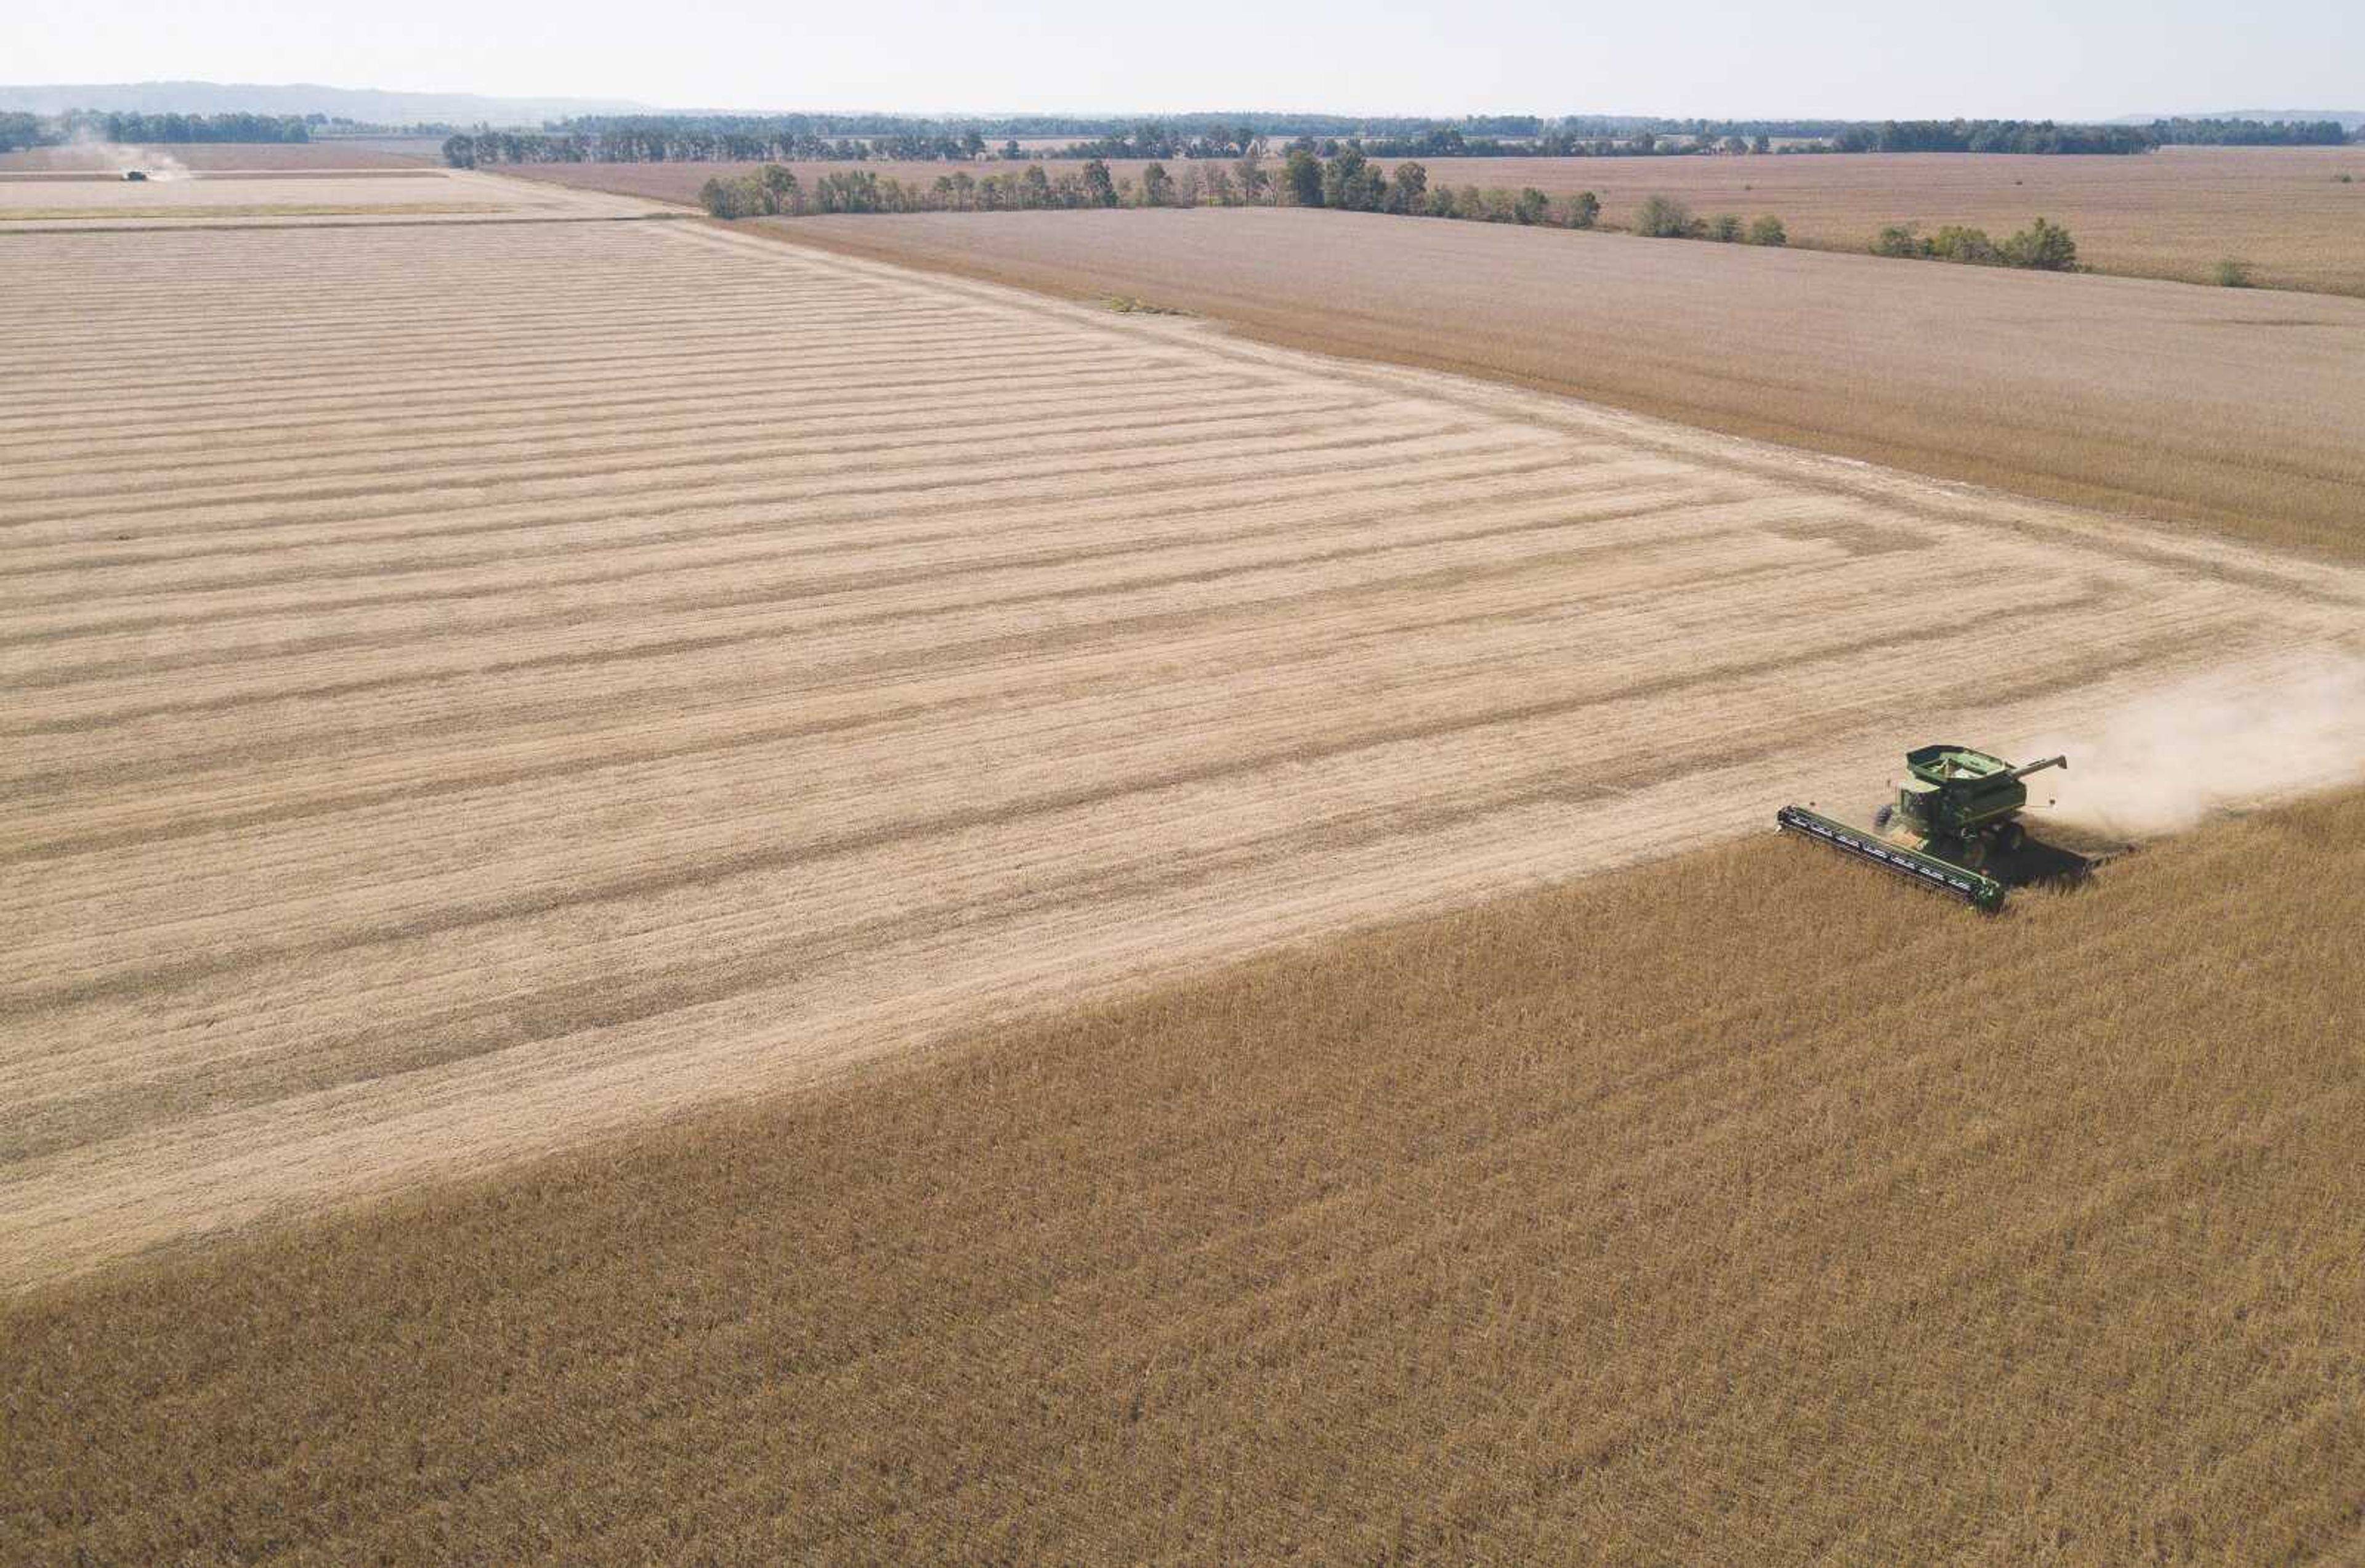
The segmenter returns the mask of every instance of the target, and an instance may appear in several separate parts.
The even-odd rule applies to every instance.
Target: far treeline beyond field
[[[2354,147],[2174,147],[2143,157],[1915,153],[1817,156],[1420,159],[1429,189],[1537,190],[1564,215],[1582,192],[1595,193],[1600,228],[1632,229],[1646,200],[1661,196],[1708,219],[1723,213],[1779,220],[1789,246],[1869,252],[1890,225],[1932,236],[1949,226],[1982,229],[2001,241],[2042,217],[2074,234],[2079,264],[2095,272],[2214,284],[2229,260],[2257,286],[2365,297],[2365,150]],[[506,166],[505,174],[696,206],[706,182],[746,179],[763,166],[762,162],[567,162]],[[811,193],[831,174],[866,174],[927,191],[953,170],[944,161],[795,160],[784,164]],[[987,159],[966,170],[974,180],[1038,168],[1047,182],[1083,178],[1084,162],[1043,160],[1011,165]],[[1138,189],[1153,159],[1105,159],[1115,187]],[[1178,188],[1196,168],[1203,195],[1212,196],[1214,162],[1162,160]],[[1373,159],[1374,171],[1393,176],[1395,162]]]

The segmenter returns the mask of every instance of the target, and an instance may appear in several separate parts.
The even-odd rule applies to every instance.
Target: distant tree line
[[[700,192],[701,204],[711,216],[725,218],[815,214],[1071,209],[1127,206],[1237,205],[1269,197],[1270,185],[1255,157],[1248,156],[1233,171],[1221,166],[1203,173],[1192,168],[1179,183],[1159,163],[1149,165],[1140,183],[1115,178],[1104,160],[1087,160],[1082,169],[1051,174],[1038,162],[1021,171],[976,174],[961,169],[925,184],[865,170],[839,170],[822,174],[809,188],[793,171],[775,162],[737,179],[709,179]]]
[[[303,117],[314,138],[374,137],[405,137],[450,136],[464,128],[448,122],[413,122],[404,123],[363,121],[313,112]]]
[[[1911,225],[1891,225],[1881,230],[1871,248],[1875,254],[1894,257],[1930,259],[1973,264],[2063,272],[2078,271],[2077,248],[2068,230],[2039,217],[2031,226],[1998,242],[1983,230],[1950,225],[1924,237]]]
[[[1769,137],[1685,140],[1644,129],[1620,136],[1586,136],[1554,129],[1529,141],[1508,141],[1494,138],[1465,138],[1451,126],[1413,137],[1339,140],[1304,138],[1291,143],[1328,157],[1349,145],[1373,157],[1395,158],[1628,157],[1689,155],[1709,152],[1767,152],[1773,151]]]
[[[1601,208],[1597,195],[1587,191],[1556,200],[1541,190],[1431,185],[1426,166],[1418,161],[1400,162],[1389,175],[1358,146],[1346,145],[1325,158],[1302,142],[1287,149],[1277,180],[1277,196],[1288,205],[1423,217],[1589,229],[1597,225]]]
[[[808,186],[794,171],[776,162],[735,179],[710,178],[699,195],[707,213],[724,219],[818,214],[1284,205],[1419,217],[1586,230],[1598,227],[1602,203],[1591,190],[1556,198],[1540,190],[1431,184],[1425,165],[1407,160],[1388,174],[1358,149],[1347,147],[1326,160],[1299,146],[1274,170],[1252,149],[1227,163],[1183,163],[1178,175],[1159,160],[1146,163],[1138,181],[1115,177],[1104,159],[1086,160],[1081,169],[1051,174],[1038,162],[1015,172],[978,174],[958,170],[925,184],[859,169],[831,171]],[[1745,222],[1738,214],[1697,218],[1678,201],[1653,196],[1640,208],[1636,233],[1777,246],[1787,244],[1785,226],[1772,215]]]
[[[0,112],[0,151],[64,143],[85,138],[136,144],[241,143],[301,143],[321,137],[449,135],[457,128],[443,123],[387,124],[358,121],[317,112],[298,116],[237,112],[193,114],[69,109],[62,114],[47,116],[22,112]]]
[[[876,156],[933,159],[974,156],[956,142],[949,146],[899,144],[892,152],[862,140],[667,129],[651,125],[606,131],[554,133],[487,130],[454,134],[443,142],[443,156],[451,167],[472,168],[506,164],[687,162],[794,160],[856,162]]]
[[[164,113],[71,111],[59,118],[60,140],[69,140],[84,134],[120,143],[301,143],[310,140],[307,118],[236,112],[199,115]]]
[[[1048,155],[1059,159],[1186,159],[1197,161],[1235,159],[1252,152],[1261,157],[1270,149],[1267,137],[1250,124],[1183,126],[1149,121],[1058,149]],[[1013,145],[1005,150],[1006,156],[1026,156]]]
[[[2345,140],[2336,122],[2265,122],[2239,119],[2163,119],[2143,127],[1989,119],[1857,121],[1821,118],[1717,119],[1634,116],[1352,117],[1317,114],[1180,114],[1148,119],[1076,116],[927,117],[794,113],[762,116],[585,117],[544,122],[544,133],[596,137],[628,131],[694,138],[746,137],[784,144],[850,141],[936,146],[1006,146],[1010,141],[1069,138],[1072,145],[1035,156],[1126,158],[1235,157],[1255,140],[1272,147],[1295,138],[1333,144],[1354,142],[1372,156],[1395,157],[1581,155],[1600,151],[1622,156],[1647,146],[1657,152],[1774,151],[1773,141],[1817,143],[1831,150],[1917,151],[2136,151],[2148,145],[2197,140],[2245,144],[2310,144]]]
[[[2351,140],[2337,120],[2268,121],[2235,118],[2169,118],[2138,128],[2003,120],[1846,121],[1824,119],[1721,119],[1615,116],[1354,117],[1316,114],[1182,114],[1149,120],[1074,116],[927,117],[857,114],[594,116],[545,121],[539,129],[368,125],[322,116],[68,111],[62,116],[0,115],[0,149],[57,143],[84,134],[127,142],[295,142],[317,133],[446,135],[445,157],[457,166],[576,162],[947,161],[1075,159],[1227,160],[1294,140],[1328,158],[1347,145],[1379,158],[1614,157],[1786,152],[1941,151],[2049,153],[2143,151],[2158,145],[2337,145]],[[1065,148],[1028,151],[1021,140],[1075,137]]]
[[[1699,240],[1780,247],[1788,243],[1787,229],[1780,219],[1768,214],[1745,222],[1740,215],[1728,213],[1703,218],[1695,216],[1687,205],[1670,196],[1653,195],[1641,203],[1631,226],[1632,232],[1645,237]]]
[[[1093,160],[1082,172],[1064,172],[1053,178],[1037,163],[1019,172],[980,176],[963,171],[940,177],[930,185],[866,170],[834,171],[821,175],[809,188],[792,170],[774,162],[738,179],[709,179],[700,192],[701,204],[710,215],[723,218],[842,213],[896,213],[943,210],[984,211],[1114,207],[1122,203],[1118,186],[1104,162]]]
[[[172,144],[235,142],[241,143],[298,143],[309,140],[311,127],[326,118],[240,113],[196,114],[69,110],[54,117],[17,112],[0,113],[0,151],[92,139],[121,143]]]
[[[2260,121],[2242,119],[2179,118],[2154,121],[2146,130],[2155,143],[2162,145],[2234,145],[2247,146],[2344,145],[2350,138],[2340,121],[2336,119],[2307,121]]]
[[[1279,173],[1277,191],[1291,205],[1521,225],[1591,230],[1600,226],[1601,202],[1590,190],[1556,197],[1532,186],[1517,189],[1431,184],[1425,165],[1415,160],[1399,162],[1388,175],[1360,149],[1349,146],[1324,159],[1302,145],[1290,149]],[[1787,230],[1778,218],[1767,215],[1748,222],[1731,213],[1700,219],[1671,197],[1651,196],[1640,207],[1633,231],[1654,237],[1699,239],[1777,246],[1787,244]]]
[[[592,116],[547,121],[540,128],[548,133],[598,135],[654,125],[691,135],[745,135],[774,140],[962,140],[973,130],[983,140],[1071,139],[1077,140],[1119,139],[1140,150],[1123,156],[1179,156],[1178,147],[1191,140],[1233,141],[1244,122],[1260,138],[1405,136],[1451,123],[1469,134],[1523,138],[1538,135],[1552,123],[1533,116],[1475,116],[1449,120],[1418,117],[1354,117],[1317,114],[1184,113],[1145,121],[1123,117],[1034,116],[931,118],[869,114],[786,113],[774,115]]]
[[[2129,154],[2148,151],[2154,143],[2148,131],[2135,127],[2067,126],[2051,121],[1957,120],[1890,121],[1850,127],[1831,139],[1835,151],[1845,152],[1955,152],[2045,154]]]
[[[464,168],[508,163],[894,160],[917,162],[1180,160],[1204,163],[1269,152],[1277,139],[1326,159],[1350,148],[1373,158],[1617,157],[1833,152],[2139,153],[2173,140],[2259,145],[2337,142],[2346,139],[2337,121],[2288,125],[2234,120],[2164,120],[2148,127],[2069,125],[2052,121],[1947,120],[1853,122],[1817,120],[1659,120],[1625,117],[1469,117],[1457,120],[1292,115],[1243,119],[1195,114],[1130,123],[1056,117],[963,120],[902,117],[787,114],[773,116],[587,117],[547,123],[541,131],[481,129],[453,135],[444,145],[446,162]],[[1029,151],[1020,138],[1044,140],[1064,129],[1084,132],[1065,146]]]

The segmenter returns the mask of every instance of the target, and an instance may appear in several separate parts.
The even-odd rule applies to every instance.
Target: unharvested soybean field
[[[1990,922],[1801,846],[1760,838],[1192,978],[1144,997],[976,1037],[904,1074],[715,1114],[505,1175],[17,1302],[0,1324],[0,1551],[11,1559],[595,1562],[1164,1561],[2344,1562],[2365,1547],[2365,798],[2354,793],[2206,828],[2111,866],[2082,893],[2027,896]]]
[[[0,1121],[0,1280],[17,1287],[247,1222],[513,1160],[711,1101],[808,1084],[981,1020],[1093,997],[1274,945],[1437,909],[1753,832],[1782,798],[1871,800],[1908,733],[2021,748],[2204,666],[2270,694],[2294,649],[2355,650],[2359,576],[1396,368],[1350,364],[685,226],[591,222],[0,237],[14,405],[0,416],[6,621],[0,1064],[16,1090]],[[1946,660],[1930,660],[1931,564],[1945,562]]]

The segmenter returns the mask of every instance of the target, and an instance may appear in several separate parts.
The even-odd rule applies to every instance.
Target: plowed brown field
[[[1700,212],[1780,216],[1794,243],[1862,252],[1888,223],[1983,226],[2001,237],[2043,216],[2071,230],[2084,263],[2108,274],[2208,283],[2221,259],[2245,260],[2259,286],[2365,297],[2365,150],[2355,148],[2172,148],[2144,156],[1797,155],[1749,157],[1423,159],[1430,185],[1595,192],[1604,199],[1604,222],[1624,227],[1644,197],[1660,193],[1685,201]],[[757,164],[639,163],[520,166],[506,172],[534,180],[693,205],[706,178],[746,174]],[[1017,165],[883,162],[794,163],[808,188],[831,170],[866,170],[924,186],[959,168],[974,174],[1011,173]],[[1109,166],[1119,178],[1138,179],[1145,160],[1115,160]],[[1048,173],[1077,172],[1081,162],[1046,161]]]
[[[0,237],[10,406],[0,411],[0,1282],[19,1285],[249,1219],[508,1160],[701,1102],[813,1081],[964,1021],[1094,994],[1280,942],[1467,901],[1753,831],[1780,798],[1862,796],[1892,767],[1900,734],[1964,735],[2012,749],[2196,665],[2269,679],[2291,649],[2355,639],[2365,577],[1415,372],[1352,365],[687,226],[593,223]],[[1925,639],[1934,576],[1950,631],[1941,662]]]
[[[2365,297],[2365,185],[2337,181],[2340,173],[2365,177],[2365,148],[2175,148],[2138,156],[1905,154],[1578,159],[1434,160],[1426,164],[1431,180],[1460,185],[1535,186],[1556,194],[1592,189],[1604,200],[1604,220],[1624,226],[1645,197],[1663,193],[1702,212],[1774,213],[1783,218],[1794,241],[1863,251],[1885,224],[1912,222],[1927,232],[1950,223],[1986,228],[2000,238],[2042,215],[2070,229],[2084,263],[2105,273],[2207,283],[2223,258],[2243,258],[2259,286]]]
[[[769,220],[763,228],[806,245],[1083,297],[1121,295],[1210,315],[1267,342],[1488,376],[1736,433],[2153,519],[2191,521],[2269,543],[2365,559],[2365,301],[2182,286],[1294,208],[1231,210],[883,215]]]

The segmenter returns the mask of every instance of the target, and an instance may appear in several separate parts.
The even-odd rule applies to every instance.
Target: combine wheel
[[[1983,836],[1974,834],[1959,841],[1956,853],[1953,857],[1962,866],[1970,870],[1978,871],[1986,865],[1989,853],[1989,844]]]
[[[2024,828],[2018,822],[2007,822],[1996,829],[1993,835],[1993,846],[1996,852],[2007,856],[2016,854],[2024,846],[2026,836]]]

